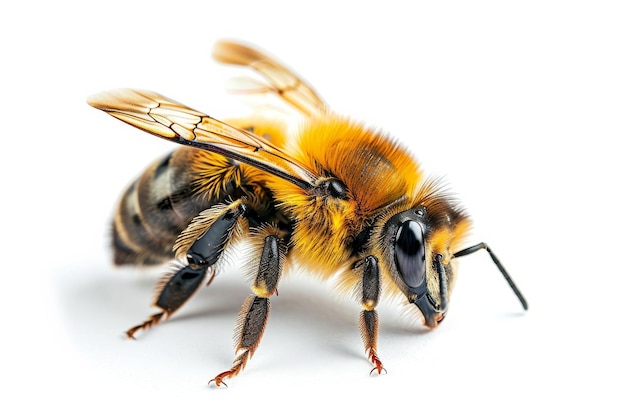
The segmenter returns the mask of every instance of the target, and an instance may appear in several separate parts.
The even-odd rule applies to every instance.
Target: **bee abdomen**
[[[215,203],[194,191],[194,180],[189,150],[180,148],[150,166],[125,192],[118,206],[113,225],[114,264],[159,264],[174,258],[173,246],[179,234],[198,213]]]

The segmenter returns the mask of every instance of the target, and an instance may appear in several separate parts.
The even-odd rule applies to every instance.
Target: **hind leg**
[[[183,305],[197,290],[205,279],[208,271],[210,271],[210,281],[216,272],[214,266],[233,237],[238,226],[249,215],[250,209],[239,200],[228,205],[209,209],[199,214],[181,234],[176,246],[177,254],[185,256],[187,263],[171,274],[165,276],[157,288],[157,295],[153,305],[162,311],[152,315],[144,322],[129,329],[125,334],[132,339],[137,331],[148,329],[171,315]]]

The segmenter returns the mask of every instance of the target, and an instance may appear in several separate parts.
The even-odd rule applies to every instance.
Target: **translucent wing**
[[[253,88],[253,92],[266,92],[275,94],[306,115],[310,116],[324,112],[327,107],[325,102],[321,99],[311,86],[279,62],[256,49],[237,42],[221,40],[215,45],[213,56],[218,62],[249,67],[263,76],[268,83],[257,82]]]
[[[305,189],[312,187],[316,178],[308,169],[292,159],[281,150],[262,138],[248,131],[234,127],[183,105],[154,92],[128,89],[121,89],[100,93],[87,99],[90,105],[105,112],[118,119],[131,125],[165,139],[182,144],[214,152],[250,165],[283,178]]]

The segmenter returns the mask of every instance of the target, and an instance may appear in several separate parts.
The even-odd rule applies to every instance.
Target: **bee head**
[[[424,205],[394,214],[387,221],[383,231],[387,249],[385,259],[394,281],[410,303],[416,305],[423,317],[424,325],[435,329],[444,318],[447,312],[451,290],[454,283],[455,275],[451,257],[451,245],[456,240],[455,235],[456,229],[449,214],[441,216],[434,216],[429,213]]]

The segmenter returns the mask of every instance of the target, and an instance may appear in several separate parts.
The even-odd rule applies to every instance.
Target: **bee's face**
[[[443,226],[440,219],[434,218],[428,214],[425,207],[422,206],[403,211],[390,217],[382,229],[382,238],[385,244],[384,258],[392,279],[410,303],[416,305],[423,317],[424,325],[430,328],[437,327],[446,315],[451,290],[453,286],[455,276],[450,254],[451,250],[449,244],[454,238],[455,227],[450,221],[450,216],[444,216],[448,224]],[[442,234],[447,235],[447,239],[441,239]]]

